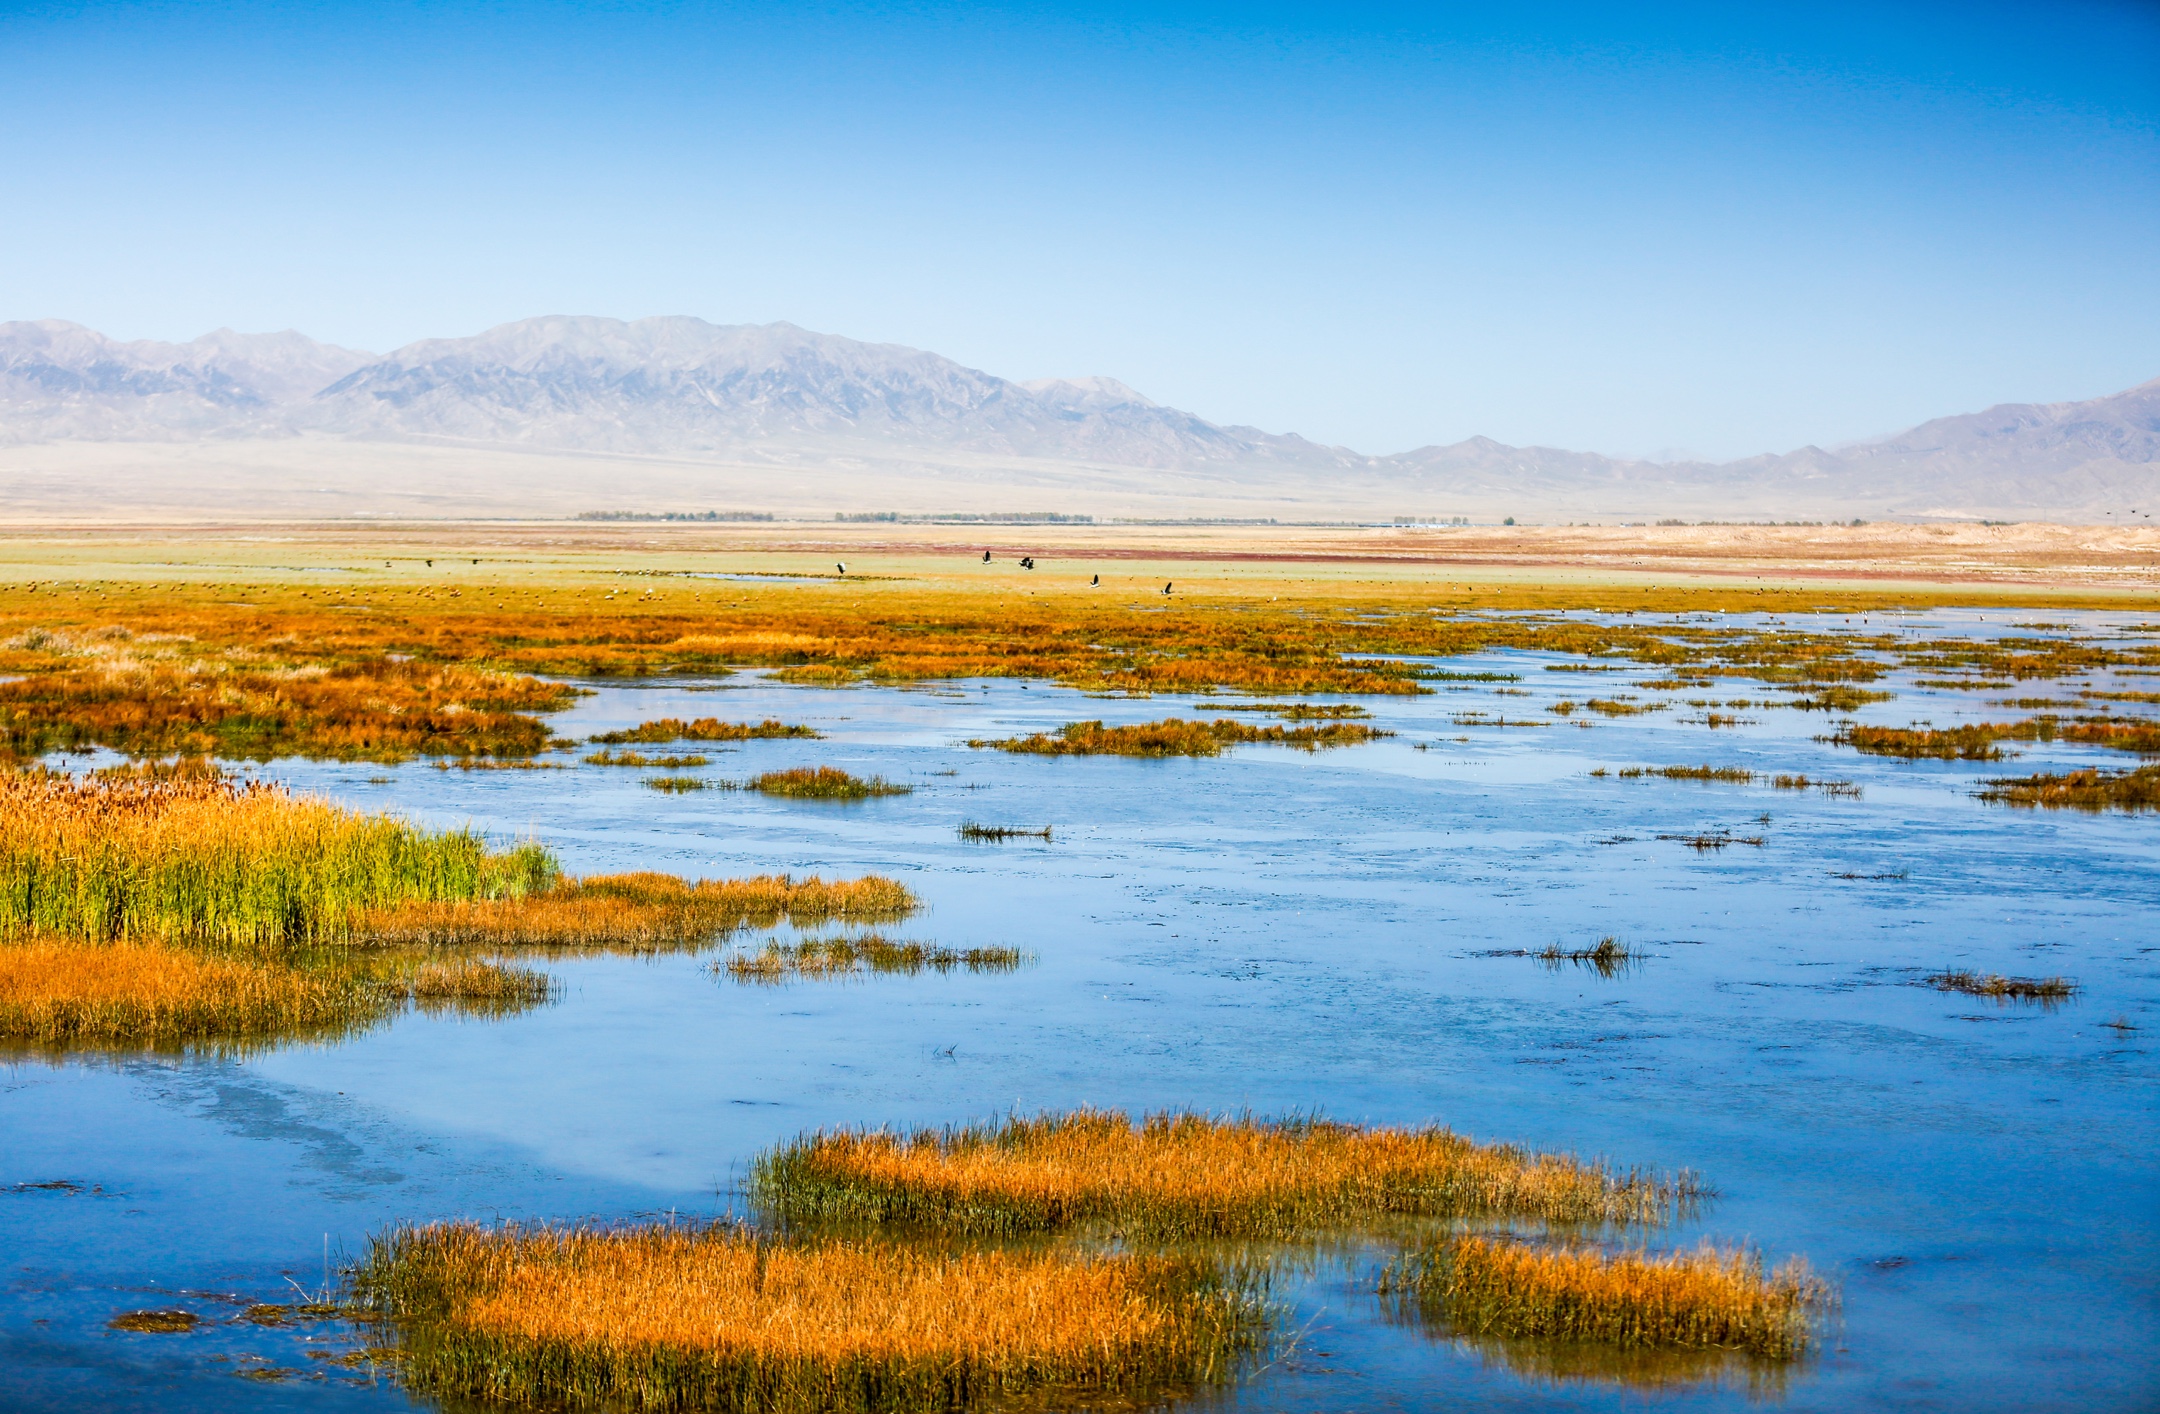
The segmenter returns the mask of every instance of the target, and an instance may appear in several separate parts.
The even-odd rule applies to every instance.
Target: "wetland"
[[[1801,587],[1440,601],[1438,593],[1195,586],[1194,602],[972,600],[923,584],[598,577],[327,588],[264,580],[171,584],[170,574],[4,590],[5,941],[0,943],[0,1239],[10,1408],[855,1407],[1612,1408],[1647,1396],[1706,1409],[2140,1409],[2155,1385],[2155,884],[2160,830],[2146,779],[2160,632],[2148,609],[1898,603]],[[2007,719],[2002,684],[2050,706]]]

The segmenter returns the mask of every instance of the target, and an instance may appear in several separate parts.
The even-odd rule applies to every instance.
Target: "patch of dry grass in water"
[[[987,826],[971,821],[960,823],[957,830],[958,837],[963,840],[981,842],[997,842],[1018,838],[1039,838],[1047,843],[1053,839],[1052,828],[1047,826],[1037,829],[1006,826]]]
[[[585,755],[582,759],[588,765],[643,768],[680,769],[703,766],[710,763],[710,758],[701,754],[681,755],[658,754],[649,756],[636,751],[610,751],[605,750]]]
[[[770,718],[760,723],[732,723],[713,718],[703,718],[687,721],[675,718],[666,718],[640,724],[635,728],[600,734],[588,739],[595,745],[665,744],[681,740],[704,742],[738,741],[757,739],[818,739],[822,734],[807,726],[787,724]]]
[[[1053,755],[1115,755],[1139,757],[1216,756],[1226,745],[1253,743],[1284,745],[1306,750],[1350,745],[1395,735],[1359,722],[1333,722],[1319,727],[1254,726],[1228,718],[1211,722],[1191,721],[1173,717],[1158,722],[1109,727],[1099,720],[1065,724],[1054,736],[1040,733],[1021,738],[969,740],[969,746],[1022,754]]]
[[[887,1243],[782,1244],[728,1228],[647,1227],[618,1230],[549,1230],[452,1225],[397,1230],[375,1240],[354,1284],[362,1298],[396,1320],[402,1348],[395,1356],[411,1386],[427,1394],[520,1404],[780,1411],[961,1409],[1055,1388],[1069,1395],[1176,1390],[1226,1381],[1265,1330],[1256,1301],[1196,1259],[1046,1252],[935,1252]]]
[[[2036,978],[2009,977],[1998,974],[1982,974],[1967,970],[1954,970],[1928,975],[1923,983],[1938,990],[1994,999],[2005,1002],[2016,1000],[2051,1002],[2066,1000],[2078,990],[2076,983],[2064,977]]]
[[[1989,780],[1976,794],[1981,800],[2029,808],[2074,809],[2095,812],[2113,809],[2131,811],[2160,810],[2160,764],[2122,772],[2107,772],[2095,769]]]
[[[877,933],[856,937],[838,937],[790,942],[770,941],[755,953],[740,953],[712,966],[714,972],[740,982],[774,984],[798,978],[826,979],[872,973],[913,975],[928,970],[943,973],[958,969],[974,972],[1002,972],[1016,970],[1026,959],[1018,949],[1002,947],[956,949],[909,941],[895,941]]]
[[[1496,1236],[1463,1235],[1447,1238],[1398,1260],[1383,1277],[1382,1289],[1428,1318],[1465,1334],[1552,1338],[1630,1346],[1721,1347],[1778,1360],[1802,1355],[1812,1339],[1812,1324],[1833,1302],[1832,1290],[1797,1258],[1766,1274],[1760,1255],[1744,1248],[1704,1247],[1696,1251],[1659,1254],[1538,1245]]]
[[[1639,962],[1639,957],[1613,936],[1606,936],[1591,948],[1565,949],[1555,944],[1530,955],[1553,971],[1560,970],[1566,963],[1584,966],[1607,978],[1617,976]]]
[[[1468,1139],[1443,1129],[1368,1129],[1320,1121],[1219,1119],[1190,1114],[1157,1114],[1136,1125],[1122,1113],[1085,1110],[981,1127],[904,1134],[856,1130],[814,1133],[764,1154],[753,1165],[753,1191],[771,1210],[788,1219],[863,1220],[997,1234],[1051,1230],[1098,1222],[1161,1236],[1261,1236],[1352,1225],[1383,1215],[1512,1215],[1566,1222],[1657,1222],[1703,1192],[1688,1173],[1664,1177]]]
[[[792,768],[765,773],[750,779],[745,788],[778,797],[800,799],[855,800],[910,794],[913,788],[907,785],[889,782],[880,777],[858,778],[836,767]]]
[[[902,883],[880,876],[835,881],[779,875],[693,882],[655,872],[567,879],[544,893],[490,902],[410,905],[369,915],[363,924],[370,936],[382,942],[411,945],[658,951],[702,947],[745,927],[898,922],[915,912],[920,902]]]

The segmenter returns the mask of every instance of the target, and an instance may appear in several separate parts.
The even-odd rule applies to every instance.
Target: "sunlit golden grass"
[[[1294,702],[1290,703],[1239,703],[1215,705],[1212,710],[1232,712],[1254,712],[1278,716],[1290,721],[1341,720],[1365,718],[1371,715],[1369,709],[1356,704],[1321,704]]]
[[[1227,745],[1250,743],[1286,745],[1306,750],[1349,745],[1395,735],[1359,722],[1334,721],[1320,727],[1253,726],[1230,718],[1207,722],[1172,717],[1158,722],[1111,727],[1098,720],[1065,724],[1053,735],[1039,733],[1020,738],[969,740],[970,747],[991,748],[1011,753],[1046,755],[1117,755],[1138,757],[1215,756]]]
[[[354,1282],[360,1296],[394,1321],[406,1383],[427,1395],[529,1406],[774,1411],[958,1410],[1056,1389],[1062,1396],[1175,1390],[1225,1381],[1265,1332],[1264,1313],[1250,1292],[1197,1259],[1047,1252],[938,1252],[885,1243],[786,1244],[727,1228],[549,1229],[452,1225],[397,1229],[374,1240]]]
[[[2092,769],[2056,774],[2037,774],[2026,777],[1988,780],[1977,794],[1980,799],[2016,806],[2093,811],[2116,809],[2131,811],[2160,810],[2160,764],[2117,773]]]
[[[705,946],[742,928],[835,923],[873,924],[900,921],[920,907],[917,898],[898,881],[875,875],[849,880],[797,879],[783,875],[691,882],[655,872],[566,879],[545,892],[491,901],[410,904],[369,914],[360,925],[367,935],[381,943],[414,946],[528,947],[574,949],[669,950]]]
[[[712,783],[700,778],[683,776],[648,777],[642,782],[645,787],[664,793],[675,794],[685,794],[712,788]]]
[[[546,887],[555,874],[551,859],[534,845],[496,852],[470,832],[429,832],[387,816],[364,815],[323,800],[267,786],[201,778],[79,780],[43,771],[0,774],[0,937],[29,932],[86,938],[207,940],[228,944],[302,943],[347,937],[361,913],[412,900],[442,901],[517,896]]]
[[[797,799],[854,800],[909,794],[913,787],[887,781],[880,777],[859,778],[837,768],[836,767],[795,768],[764,773],[749,779],[747,788],[769,795]]]
[[[735,723],[707,717],[688,721],[674,717],[643,723],[634,728],[601,734],[590,738],[591,743],[605,745],[642,744],[664,744],[682,740],[709,742],[773,739],[818,738],[821,734],[808,726],[787,724],[769,718],[760,723]]]
[[[1661,1254],[1532,1244],[1504,1237],[1460,1234],[1439,1241],[1397,1260],[1383,1278],[1381,1289],[1433,1320],[1463,1334],[1554,1338],[1636,1346],[1723,1347],[1775,1359],[1795,1358],[1808,1348],[1816,1318],[1828,1311],[1834,1293],[1797,1258],[1768,1273],[1759,1254],[1745,1248],[1716,1248]]]
[[[1834,797],[1857,799],[1862,796],[1862,787],[1852,781],[1839,779],[1812,779],[1803,774],[1778,774],[1773,776],[1771,783],[1775,789],[1802,791],[1813,789]]]
[[[981,1127],[903,1134],[853,1130],[814,1133],[762,1155],[753,1165],[753,1190],[764,1205],[790,1220],[868,1220],[973,1232],[1016,1233],[1098,1223],[1163,1236],[1259,1236],[1352,1225],[1388,1214],[1443,1216],[1491,1214],[1586,1222],[1659,1220],[1701,1192],[1689,1174],[1664,1177],[1500,1145],[1481,1144],[1443,1129],[1369,1129],[1320,1121],[1219,1119],[1189,1114],[1151,1115],[1137,1125],[1121,1113],[1085,1110]]]
[[[362,982],[330,973],[299,970],[279,963],[217,956],[160,943],[87,943],[70,939],[40,939],[0,944],[0,1038],[57,1046],[130,1046],[164,1048],[214,1040],[333,1035],[373,1021],[383,1013],[385,998]]]
[[[421,962],[403,979],[406,992],[421,1010],[429,1012],[454,1011],[463,1014],[503,1014],[526,1009],[548,999],[552,990],[551,979],[544,973],[480,959],[463,958],[451,960]]]
[[[943,973],[957,969],[973,972],[1000,972],[1016,970],[1026,959],[1020,950],[1003,946],[956,949],[913,941],[896,941],[875,933],[851,937],[844,936],[784,942],[773,939],[756,951],[738,953],[713,966],[714,971],[740,982],[774,984],[799,978],[826,979],[874,973],[912,975],[927,970]]]
[[[2075,983],[2065,977],[2033,978],[2010,977],[1998,974],[1984,974],[1966,970],[1953,970],[1929,975],[1923,981],[1934,989],[1999,1000],[2061,1001],[2073,996],[2078,989]]]
[[[1917,759],[1998,760],[2005,754],[1996,743],[2007,740],[2048,742],[2065,741],[2142,754],[2160,754],[2160,724],[2140,719],[2102,718],[2065,719],[2052,716],[2041,716],[2014,723],[1979,723],[1939,729],[1844,725],[1831,740],[1868,754]]]

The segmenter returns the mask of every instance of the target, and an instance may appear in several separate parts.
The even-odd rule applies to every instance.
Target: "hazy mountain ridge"
[[[292,456],[323,442],[416,444],[802,470],[801,486],[763,485],[768,492],[808,493],[815,468],[854,470],[933,493],[942,484],[981,499],[997,488],[1118,486],[1137,495],[1379,505],[1429,513],[1511,503],[1534,513],[1772,513],[2063,514],[2160,498],[2160,380],[2089,402],[2008,405],[1933,421],[1876,441],[1718,463],[1659,463],[1474,438],[1382,457],[1204,420],[1103,377],[1009,381],[921,350],[815,333],[788,324],[723,326],[684,316],[635,320],[556,316],[508,323],[469,338],[423,340],[380,356],[318,343],[296,333],[245,335],[224,329],[185,344],[116,341],[63,320],[0,324],[0,444],[174,443],[292,439]]]

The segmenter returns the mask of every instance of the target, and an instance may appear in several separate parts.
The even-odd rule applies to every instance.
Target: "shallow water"
[[[2160,818],[2014,811],[1970,798],[1981,777],[2135,759],[2093,748],[2035,744],[2003,765],[1876,760],[1819,742],[1832,718],[1775,708],[1712,731],[1697,710],[1565,721],[1542,710],[1560,697],[1776,698],[1742,679],[1697,692],[1643,692],[1654,672],[1547,672],[1542,655],[1496,654],[1442,665],[1522,677],[1367,705],[1395,739],[1316,755],[1253,745],[1211,760],[1047,759],[968,750],[966,738],[1209,711],[1191,698],[1120,701],[1013,683],[828,691],[757,679],[605,688],[553,722],[579,736],[664,716],[809,721],[830,739],[702,745],[708,779],[818,763],[913,783],[914,795],[847,805],[644,789],[642,770],[471,771],[284,763],[263,772],[355,803],[545,841],[572,871],[895,873],[930,903],[896,933],[956,947],[1017,945],[1035,959],[1021,971],[744,986],[709,972],[710,956],[551,962],[561,1000],[505,1021],[407,1016],[354,1041],[233,1061],[18,1062],[0,1071],[0,1408],[409,1408],[398,1389],[308,1353],[349,1349],[335,1328],[234,1324],[243,1302],[289,1299],[388,1222],[452,1216],[602,1218],[728,1210],[747,1159],[774,1141],[822,1124],[939,1124],[1072,1105],[1314,1111],[1378,1124],[1438,1121],[1481,1136],[1702,1173],[1720,1196],[1657,1243],[1748,1238],[1775,1260],[1802,1253],[1843,1293],[1821,1352],[1768,1384],[1727,1377],[1653,1387],[1522,1348],[1479,1348],[1388,1320],[1369,1292],[1377,1251],[1285,1279],[1297,1350],[1214,1402],[1251,1410],[1783,1405],[1795,1409],[2151,1409],[2160,1385],[2155,1096]],[[2076,978],[2081,993],[2062,1007],[2003,1006],[1914,985],[1945,967]],[[1724,764],[1857,782],[1860,800],[1709,782],[1590,777],[1592,768]],[[1868,722],[2005,720],[1991,693],[1927,693],[1890,680],[1899,697],[1855,714]],[[1617,977],[1495,953],[1586,947],[1610,933],[1644,956]],[[112,1314],[169,1305],[210,1318],[191,1336],[108,1332]],[[1926,633],[2000,633],[2031,614],[1869,616]],[[1053,841],[961,842],[966,822],[1054,829]],[[1701,852],[1670,838],[1722,832],[1764,840]],[[1471,710],[1549,727],[1455,726]],[[2091,631],[2131,621],[2049,614]]]

